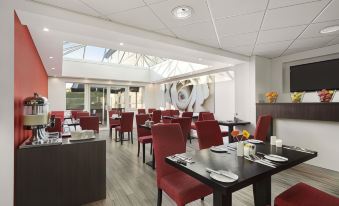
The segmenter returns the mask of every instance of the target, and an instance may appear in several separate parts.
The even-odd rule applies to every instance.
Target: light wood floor
[[[156,205],[157,195],[157,189],[155,179],[155,172],[148,166],[142,162],[142,154],[137,158],[137,140],[132,144],[126,141],[122,146],[114,141],[111,141],[108,137],[108,132],[104,131],[100,131],[100,136],[107,139],[107,196],[105,200],[94,202],[86,206],[149,206]],[[339,197],[339,172],[329,170],[305,164],[302,164],[293,168],[272,176],[272,203],[274,197],[293,185],[299,182],[304,182],[330,194]],[[254,205],[252,191],[252,187],[250,186],[237,192],[233,193],[233,205],[242,206],[249,206]],[[189,206],[212,206],[212,195],[209,195],[203,202],[199,200],[191,203]],[[163,206],[173,206],[175,204],[165,193],[163,196]],[[192,144],[187,143],[187,150],[191,150],[197,147],[197,141],[193,140]],[[147,145],[146,150],[146,161],[152,160],[149,152],[149,148]]]

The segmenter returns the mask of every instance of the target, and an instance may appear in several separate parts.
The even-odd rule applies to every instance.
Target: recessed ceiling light
[[[49,32],[49,29],[45,27],[44,29],[43,27],[43,31],[48,32]]]
[[[53,59],[55,57],[51,56],[50,55],[49,59]]]
[[[323,34],[332,33],[338,31],[339,31],[339,26],[337,25],[338,26],[333,26],[327,27],[321,30],[320,33]]]
[[[233,67],[235,65],[233,64],[228,64],[229,67]]]
[[[122,42],[118,44],[121,46],[123,46],[125,44]]]
[[[191,7],[187,6],[177,6],[179,7],[175,7],[172,11],[173,16],[178,19],[186,19],[191,17],[193,13],[193,9]]]
[[[202,61],[202,58],[198,58],[199,61]]]
[[[51,67],[51,70],[55,70],[54,66],[52,69]]]

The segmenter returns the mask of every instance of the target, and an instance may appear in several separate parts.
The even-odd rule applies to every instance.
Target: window
[[[66,110],[84,110],[84,101],[85,103],[84,96],[84,84],[74,83],[66,83]]]
[[[141,87],[130,87],[129,90],[129,104],[131,109],[134,109],[143,108],[143,88]]]

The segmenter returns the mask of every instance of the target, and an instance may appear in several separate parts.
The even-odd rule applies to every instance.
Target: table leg
[[[253,191],[255,206],[263,206],[270,205],[271,203],[271,177],[267,177],[253,184]]]
[[[225,194],[220,191],[214,190],[213,195],[213,206],[232,206],[232,193],[229,193]]]
[[[234,129],[235,128],[231,125],[229,125],[228,128],[229,144],[230,143],[234,142],[233,138],[231,134]]]

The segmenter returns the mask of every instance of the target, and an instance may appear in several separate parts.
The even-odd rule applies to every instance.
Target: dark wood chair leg
[[[131,133],[131,142],[133,145],[133,131],[129,132]]]
[[[162,204],[162,190],[158,188],[158,195],[157,202],[157,206],[161,206]]]
[[[152,168],[154,171],[155,167],[155,160],[154,149],[153,149],[152,162]]]
[[[124,136],[123,132],[119,132],[120,136],[120,141],[122,146],[123,144],[123,136]]]
[[[189,137],[190,145],[192,143],[192,139],[190,134],[189,133]]]
[[[143,163],[145,163],[145,144],[143,143],[142,147],[143,145]]]
[[[138,142],[138,151],[137,155],[139,158],[140,148],[140,142]]]
[[[152,155],[153,148],[153,144],[151,143],[150,151],[150,155]]]
[[[204,201],[204,197],[203,198],[202,196],[201,201]]]
[[[117,143],[117,130],[115,128],[115,140]]]
[[[109,132],[109,136],[112,140],[112,128],[110,127]]]

